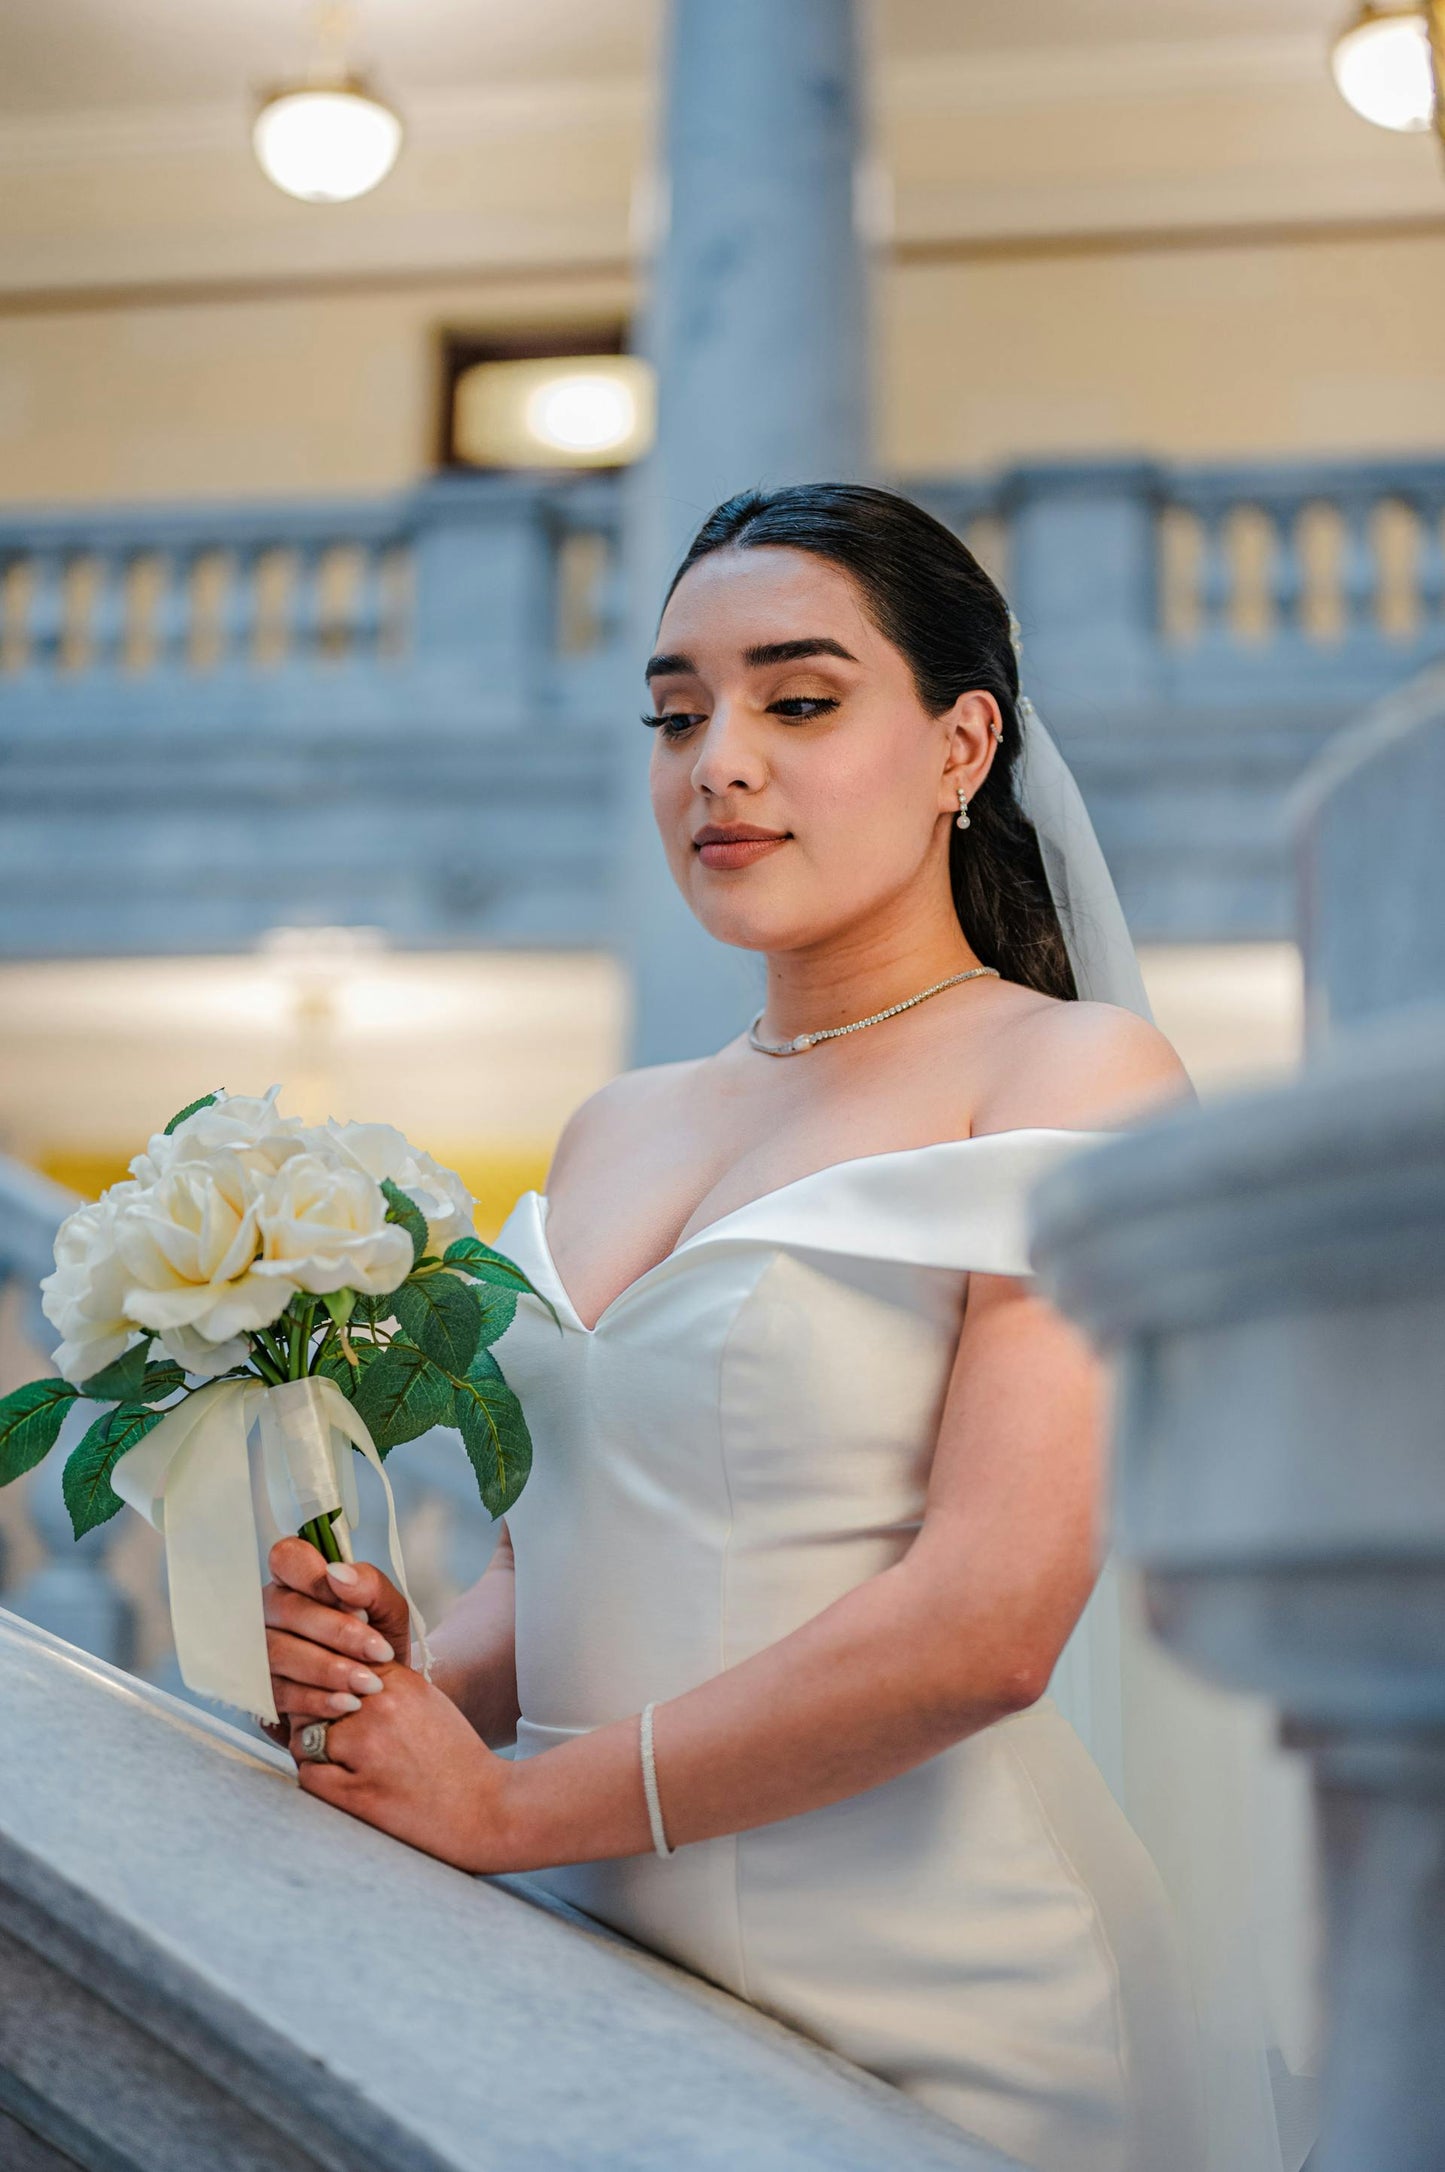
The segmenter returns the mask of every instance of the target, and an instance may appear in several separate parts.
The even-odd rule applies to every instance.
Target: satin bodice
[[[1044,1173],[1107,1135],[1039,1127],[851,1158],[772,1190],[695,1231],[583,1325],[548,1251],[546,1196],[523,1193],[496,1239],[557,1310],[525,1294],[495,1352],[526,1413],[534,1444],[533,1473],[508,1519],[516,1557],[517,1753],[522,1758],[681,1694],[781,1639],[905,1555],[920,1524],[972,1274],[1028,1275],[1029,1194]],[[802,1816],[652,1856],[563,1867],[542,1875],[558,1895],[831,2045],[1040,2172],[1195,2172],[1187,2013],[1154,1869],[1072,1730],[1045,1699],[885,1784]]]

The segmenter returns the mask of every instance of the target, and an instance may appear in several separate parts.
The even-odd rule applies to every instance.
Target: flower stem
[[[340,1513],[339,1509],[312,1519],[302,1526],[298,1536],[312,1543],[328,1562],[339,1562],[344,1558],[332,1527],[334,1517]]]

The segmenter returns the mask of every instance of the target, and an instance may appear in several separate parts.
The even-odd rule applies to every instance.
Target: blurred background
[[[1445,652],[1445,186],[1423,10],[1346,10],[1335,0],[834,0],[374,0],[321,8],[284,0],[8,0],[0,28],[0,1267],[9,1276],[0,1363],[7,1384],[35,1367],[29,1298],[58,1210],[118,1177],[150,1131],[202,1091],[284,1085],[293,1111],[391,1120],[466,1175],[487,1234],[544,1170],[566,1113],[617,1068],[720,1046],[760,1001],[760,963],[705,943],[676,898],[649,831],[639,677],[667,569],[714,500],[744,485],[850,473],[897,483],[958,527],[1004,584],[1023,626],[1025,682],[1077,771],[1125,899],[1159,1017],[1205,1092],[1294,1064],[1305,1014],[1294,925],[1290,790],[1339,727]],[[1,1499],[6,1600],[152,1672],[166,1663],[153,1534],[128,1517],[72,1554],[51,1464]],[[466,1531],[427,1570],[434,1605],[478,1559]],[[424,1488],[409,1512],[461,1528]]]

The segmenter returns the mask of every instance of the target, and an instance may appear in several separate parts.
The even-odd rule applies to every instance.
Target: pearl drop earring
[[[958,787],[959,812],[956,818],[956,828],[967,829],[970,825],[970,820],[967,810],[967,800],[963,787]]]

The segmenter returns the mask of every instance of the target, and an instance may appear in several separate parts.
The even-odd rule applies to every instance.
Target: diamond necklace
[[[759,1010],[748,1029],[750,1045],[760,1052],[775,1056],[786,1056],[803,1051],[818,1042],[857,1031],[894,1015],[948,987],[980,976],[1001,977],[995,968],[981,966],[950,977],[931,986],[903,1001],[868,1017],[841,1027],[799,1034],[786,1041],[769,1043],[760,1039],[756,1030],[766,1006]]]

